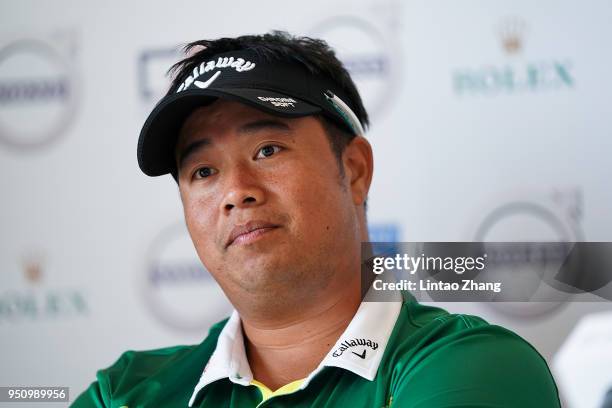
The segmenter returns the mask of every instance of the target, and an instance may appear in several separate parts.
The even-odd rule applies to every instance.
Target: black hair
[[[348,72],[325,41],[308,37],[301,37],[293,36],[283,31],[274,31],[261,35],[246,35],[233,38],[223,38],[212,40],[200,40],[189,43],[183,49],[187,57],[173,65],[168,72],[173,78],[172,83],[166,95],[173,93],[203,60],[220,53],[249,49],[256,53],[260,58],[270,61],[297,62],[305,67],[310,73],[326,77],[334,81],[350,100],[347,101],[365,129],[369,124],[369,119],[357,89]],[[343,129],[327,118],[322,115],[317,115],[321,120],[329,140],[331,148],[339,163],[341,175],[344,175],[341,157],[345,148],[355,135]],[[174,173],[173,178],[178,179]]]

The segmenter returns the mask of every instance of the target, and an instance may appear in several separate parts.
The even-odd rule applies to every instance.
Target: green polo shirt
[[[539,408],[560,407],[557,389],[546,362],[532,346],[516,334],[502,327],[490,324],[475,316],[451,314],[439,308],[419,304],[407,291],[398,302],[363,302],[346,330],[318,367],[307,378],[285,387],[289,391],[269,393],[252,376],[246,357],[239,316],[236,312],[229,318],[213,326],[205,340],[199,345],[170,347],[156,350],[124,353],[114,365],[97,373],[97,380],[72,404],[74,408],[105,407],[119,408],[171,407],[237,407],[338,407],[405,408],[496,407]]]

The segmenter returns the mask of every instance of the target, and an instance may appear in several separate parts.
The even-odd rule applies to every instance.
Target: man
[[[556,387],[544,360],[528,343],[509,331],[472,316],[452,315],[441,309],[420,305],[407,292],[396,302],[362,302],[360,274],[361,243],[367,241],[366,199],[373,173],[372,150],[362,131],[369,119],[351,77],[324,42],[277,32],[271,34],[195,42],[186,47],[190,55],[173,67],[175,78],[169,91],[148,117],[138,141],[139,167],[150,177],[171,173],[178,184],[187,226],[199,257],[236,309],[230,318],[213,326],[202,344],[139,352],[126,352],[114,365],[98,372],[97,379],[75,402],[74,407],[422,407],[559,407]]]

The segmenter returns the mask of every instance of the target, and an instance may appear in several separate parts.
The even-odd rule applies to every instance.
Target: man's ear
[[[365,203],[370,186],[373,174],[373,153],[370,143],[363,136],[356,136],[346,147],[343,153],[343,162],[346,176],[349,182],[354,205],[361,205]]]

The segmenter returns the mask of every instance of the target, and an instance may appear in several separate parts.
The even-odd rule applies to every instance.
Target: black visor
[[[325,115],[352,133],[363,133],[361,125],[353,113],[354,108],[336,83],[330,79],[312,74],[301,64],[267,60],[259,57],[251,51],[243,50],[220,54],[205,60],[198,64],[180,86],[160,100],[148,117],[140,133],[137,152],[139,166],[144,173],[150,176],[158,176],[172,172],[176,167],[174,156],[174,150],[179,132],[185,120],[194,109],[211,103],[218,98],[238,101],[274,115],[285,117],[300,117],[320,113]],[[333,102],[339,99],[339,104]]]

